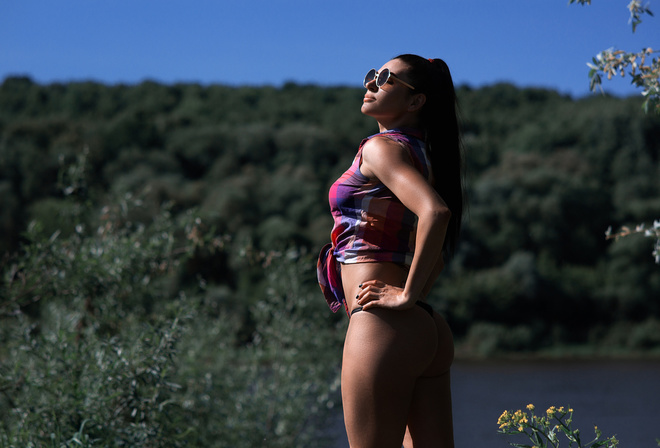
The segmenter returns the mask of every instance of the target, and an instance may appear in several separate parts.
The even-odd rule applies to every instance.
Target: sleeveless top
[[[330,188],[329,201],[334,224],[331,234],[331,242],[322,249],[317,264],[317,275],[319,284],[329,306],[335,312],[346,303],[341,282],[340,263],[383,262],[392,262],[410,266],[414,253],[417,219],[416,215],[406,208],[386,186],[377,179],[371,179],[363,175],[360,170],[363,146],[369,140],[377,136],[386,137],[402,144],[409,154],[412,164],[426,179],[430,181],[431,171],[430,162],[426,152],[422,134],[416,130],[404,129],[395,129],[373,135],[363,140],[351,166]]]

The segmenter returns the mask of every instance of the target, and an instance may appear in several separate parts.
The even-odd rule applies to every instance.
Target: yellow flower
[[[527,407],[528,410],[533,411],[535,408],[536,407],[532,404],[528,404]]]
[[[508,411],[504,411],[498,419],[499,428],[502,429],[511,425],[511,416],[509,412]]]

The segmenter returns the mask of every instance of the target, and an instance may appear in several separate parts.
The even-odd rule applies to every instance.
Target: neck
[[[401,119],[395,120],[384,121],[378,120],[379,131],[383,132],[394,129],[407,128],[420,129],[420,125],[419,120],[415,119],[411,119],[411,117],[406,117]]]

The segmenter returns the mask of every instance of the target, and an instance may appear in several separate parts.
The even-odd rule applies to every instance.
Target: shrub
[[[254,447],[266,443],[272,447],[323,445],[323,417],[337,401],[340,330],[329,316],[312,275],[313,265],[308,255],[294,251],[255,254],[244,249],[230,256],[237,268],[261,269],[265,294],[259,297],[243,297],[243,291],[209,285],[201,273],[188,272],[195,281],[179,281],[186,260],[207,252],[227,251],[229,237],[214,235],[191,210],[174,218],[165,206],[151,220],[133,221],[143,200],[128,194],[95,213],[84,209],[78,216],[90,217],[67,235],[58,230],[51,234],[37,221],[30,223],[21,252],[1,262],[0,311],[0,446]]]

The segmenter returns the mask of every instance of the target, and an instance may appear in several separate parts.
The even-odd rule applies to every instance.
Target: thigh
[[[446,372],[436,377],[421,377],[416,382],[411,403],[405,442],[405,448],[454,448],[453,431],[453,419],[450,380],[450,371]]]
[[[410,407],[414,395],[417,378],[424,372],[435,356],[436,348],[436,330],[434,322],[425,311],[417,306],[410,310],[400,311],[377,309],[357,313],[351,318],[344,347],[342,371],[342,396],[347,434],[352,447],[393,447],[400,448],[408,420]]]

